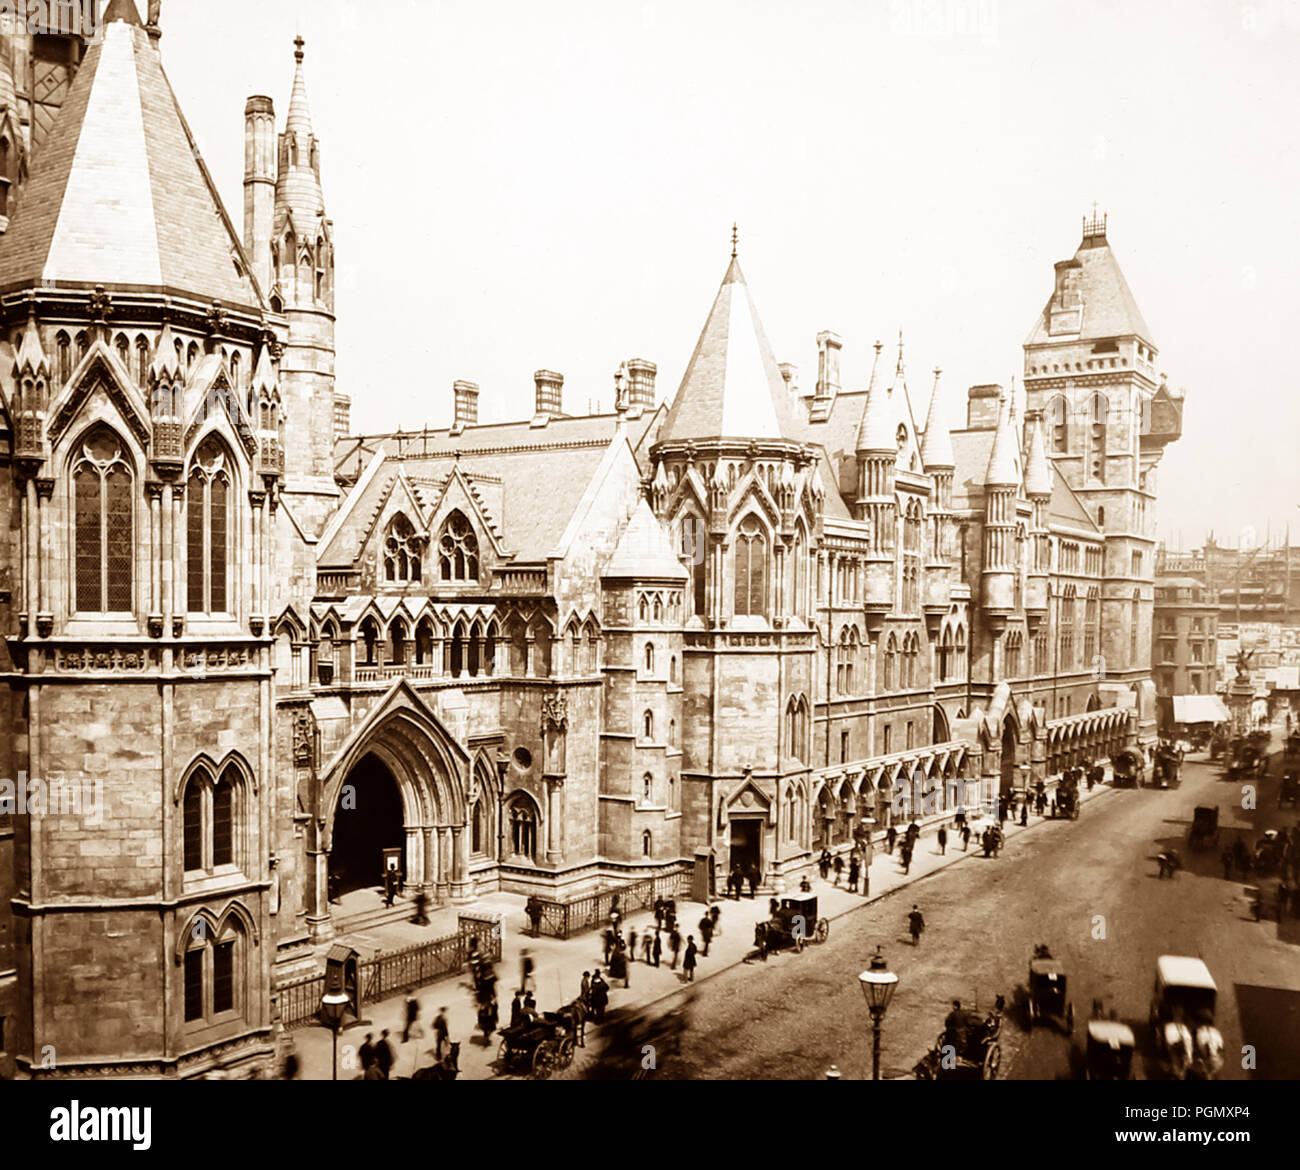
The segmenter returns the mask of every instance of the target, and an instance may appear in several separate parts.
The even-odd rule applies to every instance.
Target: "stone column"
[[[250,492],[251,544],[249,560],[250,600],[250,616],[256,620],[262,616],[262,583],[260,569],[262,554],[261,493]]]
[[[37,561],[38,583],[38,626],[43,637],[52,632],[52,602],[53,582],[51,574],[51,544],[49,528],[50,503],[54,488],[54,479],[42,478],[35,481],[38,503],[38,526],[40,544]],[[134,548],[132,564],[135,568]]]
[[[162,535],[160,506],[162,497],[163,487],[161,483],[155,482],[147,485],[146,490],[149,502],[150,528],[150,595],[149,612],[151,616],[161,615],[162,595]]]
[[[421,878],[423,871],[421,852],[421,830],[417,827],[409,827],[405,829],[406,838],[405,847],[405,871],[406,877],[405,886],[409,891],[422,885]]]
[[[451,898],[457,902],[465,902],[469,900],[470,894],[467,875],[468,867],[467,844],[464,826],[452,826],[450,831],[452,840],[451,879]]]
[[[438,889],[440,896],[447,897],[451,892],[452,852],[452,835],[450,827],[444,826],[438,828]]]
[[[24,531],[26,535],[26,554],[23,567],[24,577],[24,601],[27,614],[27,638],[35,637],[40,603],[37,563],[38,556],[39,524],[35,479],[30,478],[26,480],[25,494]]]
[[[425,890],[436,893],[437,885],[437,855],[434,838],[435,831],[434,827],[424,827],[419,830],[423,837],[423,864],[421,872],[422,886]]]
[[[549,864],[559,864],[563,858],[563,841],[562,794],[564,786],[564,777],[547,777],[548,803],[546,833],[546,857]]]

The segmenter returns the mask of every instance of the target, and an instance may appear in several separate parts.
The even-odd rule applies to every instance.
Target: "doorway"
[[[355,890],[383,886],[384,849],[398,848],[405,852],[404,816],[400,793],[390,770],[374,754],[367,754],[355,766],[341,789],[335,812],[329,867],[338,879],[337,891],[341,895]],[[405,879],[404,863],[400,875]]]
[[[738,864],[742,873],[748,875],[751,866],[757,867],[759,874],[763,873],[762,849],[763,817],[733,817],[730,822],[730,846],[729,871]]]

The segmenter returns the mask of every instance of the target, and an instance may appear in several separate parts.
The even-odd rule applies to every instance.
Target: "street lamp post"
[[[321,1018],[332,1034],[332,1080],[337,1080],[337,1042],[340,1026],[344,1015],[351,1003],[350,997],[342,991],[332,991],[322,995],[319,1010]]]
[[[859,981],[866,999],[873,1025],[873,1080],[880,1080],[881,1027],[884,1017],[899,981],[898,976],[889,969],[878,945],[871,961],[870,968],[859,975]]]

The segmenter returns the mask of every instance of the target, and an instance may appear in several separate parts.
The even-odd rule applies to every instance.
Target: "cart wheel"
[[[555,1065],[555,1043],[551,1041],[544,1041],[537,1046],[532,1061],[532,1074],[539,1079],[544,1079],[549,1076]]]
[[[815,939],[817,943],[824,943],[827,939],[829,935],[829,921],[825,917],[817,921],[815,932]]]
[[[575,1046],[572,1038],[567,1037],[559,1042],[559,1047],[556,1059],[556,1066],[561,1069],[565,1069],[569,1067],[573,1060]]]
[[[509,1039],[503,1038],[500,1045],[498,1053],[498,1063],[503,1070],[508,1067],[511,1049]]]
[[[1067,1032],[1072,1034],[1074,1030],[1074,1015],[1072,1003],[1067,1005],[1066,1020]]]
[[[1001,1054],[1000,1045],[994,1043],[989,1046],[984,1059],[981,1075],[982,1080],[992,1080],[996,1079],[1000,1063]]]

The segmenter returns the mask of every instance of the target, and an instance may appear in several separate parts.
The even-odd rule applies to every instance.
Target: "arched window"
[[[484,853],[484,843],[487,839],[486,824],[486,818],[483,799],[479,799],[474,802],[471,812],[471,854],[480,854]]]
[[[510,833],[510,842],[512,853],[518,857],[535,861],[537,841],[537,815],[531,802],[522,794],[511,799],[508,808],[507,817]]]
[[[494,676],[496,661],[496,651],[498,628],[495,621],[490,621],[487,626],[483,645],[482,664],[482,673],[489,677]]]
[[[939,672],[941,681],[949,681],[953,670],[953,650],[954,646],[952,628],[949,626],[944,628],[938,652],[938,658]]]
[[[432,620],[425,616],[417,625],[415,633],[415,662],[417,666],[431,665],[433,661],[434,639],[434,629]]]
[[[1052,399],[1048,410],[1052,437],[1052,449],[1054,453],[1063,453],[1068,451],[1068,431],[1066,403],[1064,397],[1058,396]]]
[[[670,656],[669,671],[669,683],[676,684],[678,680],[677,660],[675,656]]]
[[[642,845],[643,857],[648,858],[652,856],[653,838],[650,830],[644,830],[642,834]]]
[[[1022,663],[1022,634],[1017,630],[1013,630],[1006,635],[1005,652],[1005,676],[1009,678],[1017,678],[1021,675]]]
[[[668,742],[671,747],[677,747],[677,725],[675,719],[670,719],[669,726]]]
[[[386,529],[383,546],[384,579],[388,582],[401,583],[418,583],[421,579],[421,558],[418,539],[414,527],[403,513],[395,514]]]
[[[1076,601],[1076,587],[1072,584],[1066,586],[1060,602],[1058,618],[1058,669],[1063,671],[1072,670],[1076,666],[1074,636],[1074,628]]]
[[[735,598],[734,613],[738,616],[763,616],[766,608],[766,592],[767,540],[762,526],[755,517],[749,516],[742,522],[736,536],[735,567]]]
[[[793,616],[806,617],[807,606],[808,556],[806,542],[801,529],[797,529],[793,549]]]
[[[406,630],[402,619],[394,619],[389,628],[389,665],[404,666],[406,661]]]
[[[551,629],[542,616],[538,615],[534,620],[531,629],[533,645],[533,677],[548,678],[551,674]]]
[[[182,797],[182,826],[183,864],[186,875],[201,876],[218,868],[239,865],[242,854],[240,843],[242,783],[240,774],[233,764],[228,764],[215,781],[207,767],[198,767],[187,781]]]
[[[367,617],[361,626],[361,632],[364,648],[364,660],[362,665],[371,666],[378,665],[376,656],[379,633],[378,627],[373,618]]]
[[[1026,562],[1027,546],[1027,533],[1024,525],[1018,525],[1016,532],[1016,565],[1014,581],[1014,592],[1013,605],[1017,611],[1023,609],[1024,578],[1028,567]]]
[[[57,374],[60,384],[65,384],[70,380],[72,372],[71,341],[67,333],[60,331],[56,337],[57,361]]]
[[[897,646],[894,634],[891,633],[888,639],[884,656],[882,690],[890,691],[895,689]]]
[[[642,596],[639,600],[638,605],[638,620],[643,623],[649,621],[650,610],[649,603],[646,597]]]
[[[186,373],[189,374],[198,359],[199,351],[197,343],[191,341],[186,352]]]
[[[1132,595],[1130,614],[1130,665],[1137,665],[1138,661],[1139,634],[1140,624],[1140,591],[1135,589]]]
[[[683,518],[681,532],[681,554],[690,575],[690,592],[694,615],[703,617],[706,613],[705,570],[706,533],[703,519],[688,515]]]
[[[967,670],[966,654],[967,646],[964,625],[958,625],[956,633],[955,656],[956,660],[955,664],[957,677],[961,677]]]
[[[188,940],[184,954],[184,1020],[187,1025],[211,1025],[241,1018],[244,1013],[247,978],[247,939],[242,925],[232,914],[218,931],[198,929],[204,920],[200,918],[188,932]]]
[[[642,784],[643,788],[641,804],[645,805],[651,805],[653,796],[653,775],[649,772],[645,772],[642,778]]]
[[[90,341],[87,332],[83,330],[78,332],[75,339],[76,351],[76,359],[78,364],[85,358],[89,350]]]
[[[146,338],[142,335],[137,337],[135,344],[136,364],[136,378],[138,386],[142,390],[147,389],[148,383],[150,360],[150,347]]]
[[[653,618],[656,623],[662,622],[663,618],[663,607],[662,600],[657,594],[653,603]]]
[[[231,482],[224,448],[214,439],[207,439],[195,455],[187,486],[187,564],[188,608],[191,613],[225,613],[229,611],[227,585],[230,545],[233,535]]]
[[[655,668],[655,649],[653,643],[647,642],[644,647],[643,660],[643,670],[646,675],[653,675]]]
[[[130,371],[130,344],[127,337],[123,334],[119,333],[115,338],[114,345],[118,358],[124,368]]]
[[[133,475],[121,442],[108,428],[99,427],[84,440],[73,466],[75,533],[75,609],[81,613],[129,613],[133,607],[133,570],[134,506]]]
[[[463,621],[457,621],[453,629],[450,647],[449,661],[450,673],[453,678],[459,678],[466,668],[466,628]]]
[[[581,643],[580,630],[576,622],[571,623],[568,631],[567,652],[568,659],[567,663],[568,673],[575,675],[582,674],[582,664],[580,651]]]
[[[440,574],[442,580],[477,580],[479,576],[478,542],[468,521],[460,511],[456,510],[449,515],[441,531],[438,542]]]
[[[654,739],[654,719],[652,711],[647,709],[643,714],[642,734],[644,739],[648,741]]]
[[[241,367],[241,356],[238,352],[234,352],[230,355],[229,362],[229,378],[233,388],[238,389],[241,387],[242,368]]]
[[[599,644],[600,636],[599,629],[594,620],[589,619],[585,627],[586,651],[586,673],[593,674],[599,670]]]

